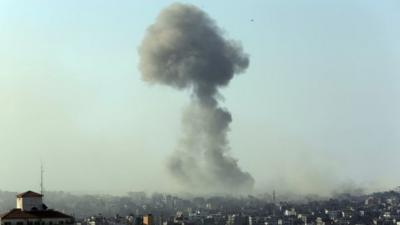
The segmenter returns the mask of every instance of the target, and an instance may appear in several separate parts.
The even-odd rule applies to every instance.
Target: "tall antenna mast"
[[[43,166],[43,162],[41,162],[41,174],[40,187],[40,191],[43,196],[44,192],[44,189],[43,184],[44,186],[43,181],[43,177],[44,171]]]
[[[274,205],[276,202],[276,193],[274,189],[273,191],[273,196],[272,197]]]

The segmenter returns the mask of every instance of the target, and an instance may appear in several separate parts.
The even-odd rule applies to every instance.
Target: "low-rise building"
[[[74,218],[71,216],[55,210],[49,209],[47,207],[42,201],[43,195],[36,193],[32,191],[28,191],[17,195],[17,203],[15,208],[5,213],[0,215],[0,225],[62,225],[71,224],[74,222]]]

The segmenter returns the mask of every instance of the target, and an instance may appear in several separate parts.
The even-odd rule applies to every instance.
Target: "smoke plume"
[[[234,75],[242,72],[248,67],[249,61],[248,56],[244,53],[240,44],[234,41],[225,39],[215,22],[205,13],[193,5],[176,3],[162,10],[154,24],[149,27],[142,43],[139,48],[140,62],[139,66],[144,80],[150,83],[157,83],[167,85],[179,89],[191,89],[193,93],[191,97],[191,102],[183,114],[183,136],[168,163],[168,169],[180,184],[193,190],[213,192],[245,192],[251,190],[254,184],[254,180],[250,174],[241,170],[236,160],[228,154],[229,146],[227,135],[232,118],[230,112],[218,106],[218,89],[227,85]]]

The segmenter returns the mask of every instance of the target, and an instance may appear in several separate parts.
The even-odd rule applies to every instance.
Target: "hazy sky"
[[[250,57],[250,66],[246,72],[234,78],[228,87],[222,90],[223,104],[234,116],[229,135],[232,156],[238,159],[240,167],[254,176],[257,190],[289,190],[304,193],[328,193],[337,188],[352,184],[361,185],[370,190],[391,188],[400,184],[400,102],[400,3],[396,1],[265,1],[190,1],[209,14],[225,30],[227,37],[239,40]],[[166,158],[171,154],[180,136],[181,112],[189,102],[189,91],[181,92],[168,87],[147,84],[140,79],[137,49],[149,25],[153,23],[160,10],[173,1],[25,0],[0,0],[0,189],[13,191],[38,190],[41,159],[45,166],[45,187],[49,190],[96,192],[118,194],[135,190],[177,190],[165,169]]]

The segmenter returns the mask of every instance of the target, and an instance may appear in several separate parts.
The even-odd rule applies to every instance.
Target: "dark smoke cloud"
[[[144,80],[150,83],[159,83],[181,89],[189,88],[193,90],[192,101],[183,116],[183,122],[184,136],[168,163],[168,168],[181,183],[191,188],[196,188],[200,191],[227,192],[248,191],[253,187],[254,181],[250,174],[242,171],[239,167],[236,160],[228,155],[229,146],[226,135],[229,130],[229,125],[232,120],[231,114],[218,106],[218,88],[227,85],[234,75],[242,72],[248,67],[249,61],[248,56],[244,53],[240,44],[231,40],[226,40],[213,20],[205,13],[194,6],[176,3],[162,10],[155,23],[148,28],[147,33],[139,49],[140,59],[140,69]]]

